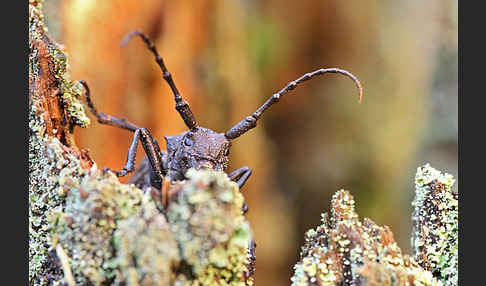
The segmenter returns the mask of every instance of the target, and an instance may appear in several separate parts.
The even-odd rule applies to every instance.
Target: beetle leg
[[[252,171],[248,166],[244,166],[232,172],[228,175],[230,179],[230,180],[235,181],[238,185],[240,191],[242,187],[246,182],[252,173]],[[248,206],[245,201],[242,208],[244,215],[248,210]]]
[[[157,209],[161,212],[164,213],[164,209],[163,204],[161,200],[161,195],[160,191],[149,185],[143,188],[143,189],[145,193],[148,192],[149,192],[156,205]]]
[[[86,90],[86,100],[89,108],[92,113],[96,116],[99,123],[113,126],[128,130],[134,132],[140,128],[124,118],[118,118],[98,111],[94,105],[91,99],[90,90],[87,84],[84,80],[78,82],[80,82]]]
[[[250,257],[250,260],[248,265],[247,266],[247,272],[245,272],[244,276],[246,281],[254,274],[255,270],[256,258],[255,254],[256,242],[252,239],[251,239],[248,246],[248,250],[247,250]]]
[[[252,171],[248,166],[244,166],[232,172],[228,175],[230,179],[230,180],[234,181],[239,185],[237,186],[241,189],[248,179],[252,173]]]
[[[128,152],[127,159],[126,163],[122,170],[118,171],[113,170],[108,168],[103,168],[103,173],[109,170],[114,172],[119,177],[124,176],[131,172],[135,169],[135,162],[137,149],[139,139],[141,142],[148,159],[152,170],[152,174],[154,175],[153,180],[151,177],[151,185],[156,188],[160,189],[163,178],[165,171],[162,166],[162,154],[160,150],[159,146],[157,142],[152,136],[148,130],[144,128],[140,128],[135,131],[133,139]]]
[[[163,181],[160,192],[161,194],[161,199],[164,209],[167,209],[169,203],[170,197],[169,190],[171,182],[172,181],[168,178],[167,178]]]
[[[160,190],[156,183],[157,179],[157,174],[152,171],[153,169],[147,156],[145,156],[127,183],[131,184],[135,184],[135,186],[141,189],[150,186],[154,187],[157,186],[157,190]],[[167,159],[167,154],[165,151],[161,151],[162,159],[162,169],[165,170],[167,169],[167,164],[165,163]]]
[[[150,177],[152,173],[152,169],[150,165],[150,163],[146,155],[138,166],[135,172],[131,177],[128,182],[129,184],[133,184],[138,188],[143,189],[151,186]]]

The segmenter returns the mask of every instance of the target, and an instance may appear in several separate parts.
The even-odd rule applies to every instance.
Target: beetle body
[[[123,118],[118,118],[98,111],[92,102],[88,85],[84,81],[80,82],[85,87],[87,103],[91,111],[97,118],[99,123],[105,124],[128,130],[134,133],[125,165],[121,171],[104,168],[103,172],[112,171],[118,176],[125,176],[135,170],[135,159],[138,145],[140,141],[147,156],[143,160],[132,177],[129,181],[142,189],[151,191],[152,195],[159,194],[161,203],[165,208],[170,200],[167,185],[171,182],[184,180],[186,172],[191,168],[199,169],[204,168],[220,171],[226,171],[229,160],[229,151],[233,140],[244,134],[256,126],[259,119],[268,108],[279,101],[283,95],[296,88],[300,84],[318,75],[329,73],[342,74],[353,80],[359,91],[359,102],[362,97],[362,90],[361,85],[356,77],[347,71],[336,68],[321,69],[308,73],[289,83],[282,89],[274,94],[252,114],[243,119],[224,133],[218,133],[206,128],[198,126],[195,118],[187,102],[183,100],[169,72],[154,45],[145,34],[139,31],[133,31],[122,41],[122,45],[126,44],[133,36],[140,36],[155,57],[155,61],[161,69],[163,79],[168,83],[174,95],[175,107],[189,130],[174,136],[165,136],[167,151],[162,151],[157,141],[147,129],[138,126]],[[252,173],[250,167],[244,166],[227,175],[241,189]],[[252,239],[249,246],[249,253],[252,258],[251,267],[253,269],[254,259],[254,249],[256,245]],[[243,212],[245,213],[248,209],[245,202]],[[254,271],[250,268],[249,273]]]
[[[86,90],[86,95],[88,106],[100,123],[114,126],[134,132],[133,140],[129,150],[126,163],[122,170],[118,171],[104,168],[104,171],[112,171],[118,176],[125,176],[135,170],[135,158],[139,140],[141,143],[147,156],[142,162],[130,181],[139,187],[144,188],[151,187],[162,191],[162,196],[166,195],[162,187],[164,181],[177,181],[184,180],[186,171],[191,168],[209,168],[214,170],[225,171],[228,165],[231,142],[256,126],[259,119],[268,108],[279,101],[283,95],[296,88],[300,84],[318,75],[329,73],[343,74],[353,80],[359,90],[359,102],[361,102],[362,94],[362,88],[357,78],[347,71],[336,68],[321,69],[308,73],[289,83],[283,88],[272,96],[252,114],[246,117],[224,133],[218,133],[206,128],[198,126],[195,118],[187,102],[183,100],[170,73],[167,69],[162,58],[158,53],[155,46],[145,34],[139,31],[134,31],[126,36],[122,41],[122,45],[126,45],[132,37],[139,36],[144,42],[155,57],[155,61],[161,69],[162,76],[169,85],[174,95],[175,107],[189,130],[174,136],[165,136],[167,151],[161,151],[158,142],[147,129],[138,126],[123,118],[118,118],[98,111],[91,100],[90,91],[86,82],[81,81]],[[237,182],[239,189],[243,186],[253,171],[246,165],[229,174],[230,179]]]

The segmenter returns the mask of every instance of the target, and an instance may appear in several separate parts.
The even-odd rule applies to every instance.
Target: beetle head
[[[229,150],[231,146],[231,142],[227,139],[223,133],[217,133],[209,129],[197,127],[193,129],[175,136],[164,136],[167,143],[168,163],[168,176],[173,180],[183,180],[185,172],[192,167],[196,169],[207,168],[220,171],[225,171],[228,165]]]

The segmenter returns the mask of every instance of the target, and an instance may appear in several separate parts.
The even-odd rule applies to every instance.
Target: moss
[[[452,187],[455,181],[450,174],[444,174],[427,164],[418,168],[415,179],[415,197],[412,205],[414,209],[413,213],[412,220],[414,226],[412,236],[412,245],[416,259],[421,266],[430,271],[447,286],[453,285],[457,285],[458,281],[458,195],[452,192]]]
[[[190,269],[190,275],[195,277],[195,285],[245,285],[245,275],[249,261],[247,254],[247,250],[251,237],[250,229],[242,214],[243,198],[236,184],[230,181],[225,173],[212,171],[199,171],[189,170],[187,174],[188,182],[175,186],[177,195],[168,207],[167,214],[171,229],[175,236],[180,248],[181,257]]]
[[[393,235],[387,226],[379,226],[369,219],[365,219],[361,223],[354,207],[354,200],[348,191],[340,190],[334,194],[331,204],[331,218],[327,213],[322,215],[322,224],[306,233],[305,242],[300,255],[300,260],[294,267],[295,272],[291,280],[293,286],[310,285],[443,285],[433,277],[432,273],[421,268],[412,257],[402,254],[400,249],[394,240]]]

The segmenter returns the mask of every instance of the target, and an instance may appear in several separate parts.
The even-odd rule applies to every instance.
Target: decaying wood
[[[29,263],[29,285],[174,285],[251,285],[253,280],[249,277],[251,257],[248,248],[251,237],[251,230],[241,211],[244,200],[236,185],[223,172],[205,171],[187,173],[187,180],[173,186],[177,194],[167,209],[161,212],[158,204],[150,195],[132,185],[121,184],[113,174],[101,172],[85,150],[80,150],[75,143],[74,128],[90,126],[81,100],[85,92],[79,82],[70,80],[67,55],[60,45],[50,39],[43,21],[42,1],[30,1],[29,6],[29,105]]]
[[[292,281],[292,286],[309,285],[382,285],[443,285],[444,277],[423,268],[413,256],[403,254],[398,244],[394,241],[393,234],[387,226],[380,226],[371,220],[366,218],[361,222],[354,208],[355,204],[354,199],[348,191],[341,190],[334,194],[331,205],[331,214],[322,214],[322,224],[314,229],[309,230],[306,234],[306,240],[300,255],[300,260],[294,267],[295,272]]]

